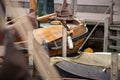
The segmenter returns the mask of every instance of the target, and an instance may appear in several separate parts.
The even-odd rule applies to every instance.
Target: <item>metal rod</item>
[[[110,18],[108,16],[106,19],[105,17],[104,26],[104,38],[103,51],[106,52],[107,52],[108,46],[108,35],[109,35],[108,31],[109,23]]]
[[[67,56],[67,32],[65,27],[63,25],[62,30],[62,36],[63,34],[62,41],[62,56],[65,57]]]
[[[112,53],[111,56],[111,80],[118,80],[118,53]]]
[[[74,17],[77,11],[77,0],[71,0],[72,13],[74,15]]]
[[[118,53],[112,53],[111,56],[111,80],[118,80]],[[110,25],[113,25],[114,24],[113,19],[114,12],[113,11],[114,4],[113,0],[111,0],[111,4],[110,13]]]
[[[114,15],[113,10],[114,4],[113,0],[111,0],[110,11],[110,23],[112,26],[113,22],[113,13]]]

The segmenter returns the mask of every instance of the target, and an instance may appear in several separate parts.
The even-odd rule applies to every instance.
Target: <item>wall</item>
[[[97,13],[104,13],[107,7],[109,7],[109,6],[111,2],[111,0],[77,0],[78,10],[78,11],[82,12],[86,12]],[[115,3],[114,11],[117,12],[115,11],[119,11],[120,13],[120,1],[118,0],[113,0]],[[55,4],[56,7],[58,4],[62,4],[63,0],[54,0]],[[71,4],[71,0],[67,0],[69,4]]]
[[[77,0],[78,9],[77,10],[78,12],[82,12],[97,13],[104,13],[107,8],[109,7],[111,0]],[[22,7],[27,8],[29,8],[29,2],[30,0],[10,0],[13,1],[13,5],[16,6],[18,5],[14,5],[14,3],[15,1],[19,1],[22,5]],[[114,11],[116,12],[117,10],[117,14],[120,14],[120,1],[118,0],[114,0],[115,4]],[[56,11],[56,8],[62,4],[63,0],[54,0],[54,4],[55,6],[54,7]],[[67,0],[68,4],[71,4],[71,0]]]
[[[111,0],[77,0],[77,4],[80,5],[109,5],[109,1]],[[54,0],[55,3],[62,3],[64,1],[62,0]],[[67,0],[69,4],[70,2],[71,4],[71,0]]]

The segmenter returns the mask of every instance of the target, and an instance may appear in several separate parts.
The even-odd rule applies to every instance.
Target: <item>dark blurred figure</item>
[[[2,64],[2,67],[0,69],[0,80],[33,80],[29,72],[27,64],[25,62],[24,57],[21,52],[18,51],[14,45],[13,42],[14,37],[13,37],[14,35],[10,33],[9,34],[9,30],[4,30],[5,22],[5,8],[3,2],[4,1],[6,0],[0,0],[0,29],[2,33],[3,31],[4,35],[4,40],[5,38],[4,42],[5,46],[5,51],[4,60]]]
[[[24,57],[21,52],[17,50],[13,43],[13,38],[14,40],[13,35],[11,35],[8,31],[7,29],[5,32],[5,42],[4,40],[5,44],[5,53],[4,60],[2,66],[2,68],[0,70],[0,80],[33,80],[29,72],[29,70],[27,64],[26,65]]]

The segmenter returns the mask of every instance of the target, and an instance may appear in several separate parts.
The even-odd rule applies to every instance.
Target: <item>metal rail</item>
[[[78,53],[81,53],[81,51],[80,51],[87,41],[92,34],[100,23],[100,21],[98,21],[92,30],[86,38],[85,40],[79,48],[78,51]],[[108,12],[108,11],[110,8],[110,6],[109,6],[104,13],[104,15]],[[104,16],[102,17],[101,20],[105,19],[104,18]]]

